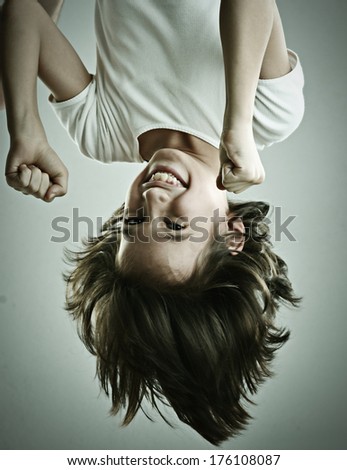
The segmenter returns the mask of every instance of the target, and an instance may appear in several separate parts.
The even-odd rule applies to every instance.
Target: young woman
[[[35,87],[38,75],[52,92],[50,99],[59,118],[85,155],[105,163],[121,161],[149,162],[131,185],[124,204],[107,222],[100,237],[88,241],[83,252],[70,256],[77,266],[68,277],[67,308],[79,322],[81,336],[87,346],[97,357],[98,374],[104,390],[112,395],[113,413],[123,406],[127,407],[125,422],[130,422],[147,396],[156,407],[156,400],[163,400],[172,406],[180,418],[207,439],[216,444],[241,430],[248,418],[244,403],[270,373],[269,366],[275,352],[288,338],[288,333],[274,327],[274,315],[281,301],[298,303],[288,280],[285,263],[272,252],[265,220],[269,206],[262,203],[238,204],[228,200],[226,191],[237,193],[263,181],[265,175],[258,151],[291,135],[303,117],[303,76],[297,54],[287,50],[279,13],[274,0],[165,0],[98,0],[96,4],[97,70],[92,76],[45,11],[48,7],[34,0],[6,0],[3,9],[3,77],[8,125],[11,141],[6,167],[6,180],[13,188],[48,202],[67,192],[67,169],[47,141],[37,107]],[[58,11],[62,2],[52,2]]]

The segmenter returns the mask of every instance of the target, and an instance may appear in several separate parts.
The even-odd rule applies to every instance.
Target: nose
[[[154,187],[155,188],[150,188],[145,191],[142,195],[144,202],[147,214],[151,218],[160,217],[163,213],[167,211],[169,204],[171,200],[170,196],[166,190],[162,188]]]

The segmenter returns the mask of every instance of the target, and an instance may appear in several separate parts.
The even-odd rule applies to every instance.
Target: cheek
[[[144,177],[141,172],[141,174],[137,176],[133,182],[130,185],[126,193],[125,200],[125,205],[126,209],[130,209],[131,210],[140,208],[141,200],[140,192],[139,189]]]
[[[224,217],[228,211],[228,202],[226,196],[226,192],[218,189],[210,188],[199,188],[199,190],[193,191],[188,191],[175,201],[173,209],[178,214],[188,216],[189,218],[199,216],[212,217],[217,209],[219,216]]]

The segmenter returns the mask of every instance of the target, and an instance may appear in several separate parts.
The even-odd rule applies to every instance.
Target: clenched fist
[[[217,186],[221,189],[225,189],[230,192],[239,193],[253,185],[262,183],[265,178],[265,172],[257,150],[253,136],[252,126],[235,130],[228,130],[224,131],[221,137],[220,148],[220,171],[217,180]]]
[[[67,191],[68,173],[67,169],[59,157],[44,138],[38,138],[22,137],[12,142],[7,158],[5,174],[8,185],[21,192],[27,195],[32,195],[46,202],[51,202],[55,197],[59,197],[65,195]]]

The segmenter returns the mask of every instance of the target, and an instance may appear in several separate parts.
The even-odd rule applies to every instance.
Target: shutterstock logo
[[[136,215],[121,221],[111,229],[122,231],[122,236],[127,242],[146,243],[156,242],[165,243],[171,240],[180,241],[188,239],[194,243],[202,243],[211,238],[211,233],[216,241],[224,241],[223,235],[227,226],[229,232],[236,234],[240,232],[240,222],[243,218],[237,217],[227,219],[225,215],[221,215],[219,209],[215,209],[211,217],[200,216],[192,217],[189,221],[187,217],[172,219],[166,217],[158,217],[151,219],[147,216],[143,216],[143,210],[137,211]],[[79,208],[72,208],[72,217],[62,216],[55,217],[52,221],[51,226],[53,234],[49,240],[55,243],[64,243],[68,241],[79,242],[87,229],[87,237],[100,236],[105,220],[101,216],[93,219],[88,216],[80,214]],[[282,207],[275,206],[270,217],[253,218],[244,237],[252,237],[253,229],[260,221],[270,227],[271,241],[280,242],[284,240],[293,242],[297,241],[294,232],[294,221],[298,216],[294,215],[284,216]]]

